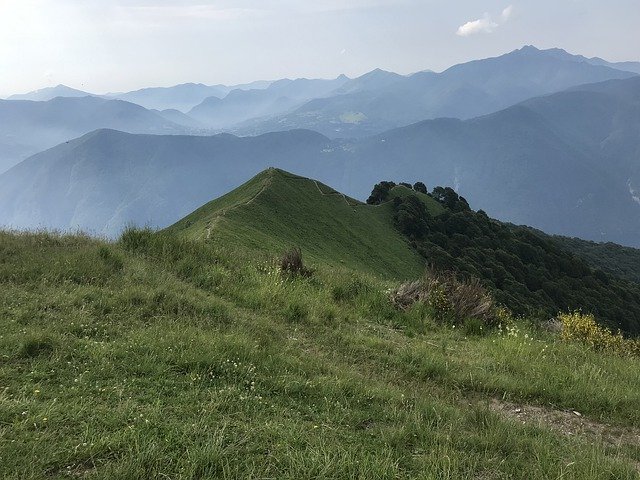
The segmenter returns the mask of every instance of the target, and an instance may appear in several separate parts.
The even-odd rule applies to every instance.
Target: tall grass
[[[280,275],[277,258],[232,246],[191,241],[131,228],[114,244],[77,237],[0,234],[0,477],[12,480],[55,478],[162,478],[185,479],[218,478],[367,478],[474,478],[567,479],[636,478],[640,451],[634,446],[619,447],[592,436],[567,437],[547,425],[523,425],[489,410],[490,401],[501,399],[579,411],[586,418],[622,429],[640,428],[638,360],[602,353],[515,325],[510,331],[479,337],[433,320],[430,310],[418,304],[399,311],[387,293],[398,284],[349,270],[316,263],[313,277]]]

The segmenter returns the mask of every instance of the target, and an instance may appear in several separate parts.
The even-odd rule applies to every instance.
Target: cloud
[[[481,19],[470,21],[459,27],[456,33],[460,36],[464,37],[480,33],[492,33],[499,25],[492,20],[490,15],[487,12]]]
[[[513,6],[509,4],[502,12],[498,21],[494,21],[492,17],[489,13],[485,13],[482,18],[467,22],[458,28],[456,34],[459,36],[465,37],[481,33],[488,34],[493,32],[502,24],[506,23],[511,17],[513,13]]]
[[[513,5],[509,5],[509,6],[505,8],[502,12],[501,16],[502,22],[504,22],[508,21],[511,17],[513,13]]]

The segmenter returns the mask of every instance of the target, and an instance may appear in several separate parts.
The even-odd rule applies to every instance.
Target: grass
[[[205,205],[167,230],[194,239],[205,239],[211,243],[228,245],[239,244],[258,250],[278,254],[295,246],[304,247],[306,259],[337,267],[344,267],[389,278],[412,278],[421,275],[424,263],[419,255],[395,229],[391,220],[393,205],[370,206],[349,198],[320,183],[276,169],[269,169],[232,192]],[[436,202],[425,195],[425,199],[434,211],[443,209]],[[397,189],[402,193],[403,187]]]
[[[590,434],[568,436],[546,425],[524,424],[494,411],[491,402],[506,401],[580,412],[585,419],[628,430],[640,430],[640,360],[593,352],[521,325],[504,333],[476,335],[434,323],[421,305],[404,312],[392,308],[387,291],[399,281],[315,260],[328,252],[319,248],[304,258],[315,273],[310,277],[280,275],[272,251],[131,230],[117,243],[105,243],[81,236],[0,233],[0,477],[11,480],[63,478],[126,479],[171,478],[385,479],[392,478],[441,479],[480,478],[562,479],[638,479],[639,445],[614,445]]]

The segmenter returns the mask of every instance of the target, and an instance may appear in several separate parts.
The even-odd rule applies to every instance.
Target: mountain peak
[[[543,52],[543,51],[532,45],[526,45],[518,49],[511,53],[515,53],[532,54],[537,54]]]

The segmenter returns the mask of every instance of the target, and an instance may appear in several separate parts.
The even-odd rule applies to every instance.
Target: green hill
[[[528,228],[508,225],[489,218],[485,213],[473,211],[452,189],[437,187],[432,194],[426,195],[401,185],[393,186],[378,205],[367,205],[345,196],[321,183],[276,169],[268,169],[228,194],[203,206],[165,231],[216,244],[238,245],[251,250],[276,255],[298,246],[310,262],[341,267],[390,279],[414,279],[421,276],[426,264],[480,279],[492,292],[497,301],[515,313],[539,322],[548,320],[559,312],[578,309],[595,314],[598,320],[612,329],[635,335],[640,334],[640,288],[636,283],[604,273],[586,259],[559,244],[551,237]],[[400,226],[400,210],[404,210],[404,227]],[[420,221],[424,227],[422,233],[415,229]],[[416,208],[425,210],[423,220]]]
[[[531,326],[527,319],[514,319],[494,330],[478,330],[471,321],[453,324],[434,319],[434,309],[425,302],[398,309],[390,294],[406,278],[421,274],[423,261],[414,242],[399,234],[393,225],[397,206],[417,200],[440,223],[453,215],[432,198],[397,186],[381,206],[364,205],[313,181],[270,169],[164,231],[128,229],[117,242],[44,233],[0,233],[0,478],[11,480],[79,478],[110,479],[371,479],[637,479],[640,465],[640,357],[607,349],[596,351],[589,346]],[[301,245],[312,276],[285,275],[277,266],[280,253],[293,245]]]
[[[168,229],[194,239],[205,239],[213,243],[238,244],[251,248],[278,253],[299,245],[312,262],[321,262],[328,265],[337,265],[390,278],[410,278],[419,276],[424,268],[424,262],[393,225],[393,207],[391,202],[378,206],[367,205],[346,196],[319,182],[291,174],[278,169],[268,169],[230,193],[203,206]],[[444,210],[437,202],[423,194],[423,198],[434,215]],[[400,186],[395,189],[394,195],[406,195],[410,190]]]

